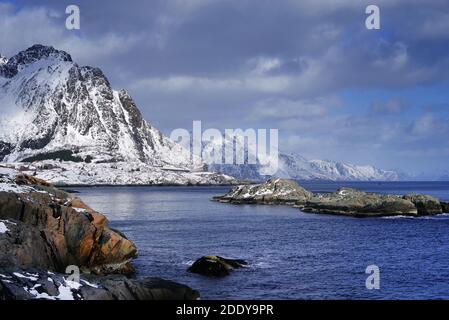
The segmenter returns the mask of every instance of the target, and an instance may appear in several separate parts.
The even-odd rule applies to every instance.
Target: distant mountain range
[[[406,176],[393,171],[382,170],[370,165],[363,166],[331,161],[319,160],[308,160],[301,156],[296,154],[291,154],[281,153],[279,156],[279,167],[277,172],[274,176],[280,178],[284,178],[300,180],[319,180],[342,181],[396,181],[406,179]],[[268,178],[259,173],[261,165],[254,164],[240,165],[215,165],[209,165],[210,170],[224,173],[241,179],[264,180]]]

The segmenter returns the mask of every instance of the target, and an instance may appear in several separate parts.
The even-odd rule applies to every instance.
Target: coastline
[[[67,184],[69,185],[63,184],[54,184],[54,186],[61,189],[72,188],[89,188],[106,187],[110,188],[119,187],[178,187],[182,188],[183,187],[189,188],[212,187],[231,187],[237,184],[191,184],[187,185],[183,184]],[[242,185],[246,183],[239,183],[236,185]]]
[[[207,184],[160,184],[52,184],[58,188],[79,188],[102,187],[233,187],[237,185],[254,185],[266,182],[261,180],[259,181],[239,181],[235,183],[219,184],[215,184],[211,183]],[[389,181],[388,180],[376,181],[368,180],[370,181],[358,180],[322,180],[319,179],[315,180],[294,180],[300,183],[323,183],[342,184],[336,188],[343,187],[344,184],[360,184],[364,183],[387,184],[416,183],[439,183],[443,184],[445,183],[449,183],[449,180],[440,180],[436,181],[428,180],[411,180]],[[319,193],[332,193],[332,191],[320,191],[314,190],[314,192]]]

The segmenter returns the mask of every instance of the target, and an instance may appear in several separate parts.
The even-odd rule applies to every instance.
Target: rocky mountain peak
[[[55,49],[49,46],[36,45],[19,53],[9,60],[6,65],[0,67],[0,71],[8,79],[0,89],[0,105],[9,112],[0,114],[0,161],[8,162],[27,161],[31,162],[37,159],[53,160],[57,158],[90,160],[94,163],[116,163],[124,160],[160,168],[173,167],[188,170],[194,166],[188,151],[175,143],[145,121],[137,105],[125,90],[117,91],[112,88],[107,78],[100,68],[77,65],[66,52]]]
[[[58,61],[67,62],[72,62],[72,59],[70,55],[64,51],[58,50],[50,46],[45,46],[43,45],[37,44],[25,50],[20,52],[8,60],[2,67],[3,70],[0,70],[0,74],[9,78],[15,76],[18,72],[21,69],[28,65],[47,59]]]

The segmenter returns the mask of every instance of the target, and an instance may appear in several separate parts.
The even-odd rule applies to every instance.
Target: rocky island
[[[449,204],[428,195],[418,195],[414,194],[404,195],[387,195],[363,192],[355,189],[347,188],[341,188],[333,193],[318,193],[314,194],[306,190],[295,181],[282,179],[272,179],[263,184],[249,185],[243,185],[234,187],[225,195],[215,197],[212,199],[223,203],[242,204],[266,204],[271,205],[275,204],[288,205],[299,208],[303,212],[340,215],[356,217],[376,217],[401,215],[408,216],[415,216],[436,215],[449,211]]]
[[[35,299],[64,300],[83,300],[100,299],[104,300],[139,299],[196,299],[200,294],[186,286],[155,278],[137,280],[129,277],[134,271],[131,262],[137,255],[137,247],[121,233],[108,227],[108,221],[104,215],[93,210],[80,199],[64,191],[57,189],[45,181],[21,173],[12,169],[0,167],[0,300]],[[68,267],[73,267],[81,272],[80,281],[74,281],[66,273]]]

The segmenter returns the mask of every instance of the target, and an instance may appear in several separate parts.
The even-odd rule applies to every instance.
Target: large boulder
[[[214,197],[213,199],[220,202],[226,202],[240,204],[294,204],[298,202],[304,202],[308,200],[313,196],[312,193],[299,186],[296,181],[284,179],[269,179],[265,184],[247,185],[242,185],[232,188],[226,195]]]
[[[194,262],[188,269],[189,272],[200,274],[205,276],[214,277],[223,277],[229,275],[231,270],[238,269],[247,266],[247,262],[243,260],[237,259],[227,259],[217,256],[204,256]]]
[[[418,210],[412,202],[399,196],[387,195],[383,195],[368,193],[349,188],[341,188],[334,193],[328,194],[317,195],[304,204],[297,205],[302,211],[307,212],[330,214],[345,215],[357,217],[364,217],[387,216],[395,215],[418,216]]]
[[[0,267],[6,267],[15,266],[25,268],[35,267],[57,271],[65,271],[65,267],[69,265],[77,265],[84,271],[100,274],[115,273],[131,273],[133,269],[130,262],[137,254],[137,250],[134,244],[121,234],[109,228],[106,217],[90,208],[78,198],[31,177],[15,176],[10,175],[0,177],[0,219],[8,230],[0,233]]]
[[[410,195],[405,195],[403,198],[406,200],[410,201],[416,206],[419,215],[434,215],[443,213],[442,206],[439,200],[431,196],[427,195],[408,194]]]
[[[28,300],[32,299],[49,300],[194,300],[199,298],[199,293],[186,286],[169,281],[157,278],[148,278],[141,280],[131,279],[121,275],[98,276],[92,275],[83,275],[78,279],[69,278],[67,275],[50,272],[31,269],[27,270],[8,270],[0,268],[0,300]]]

